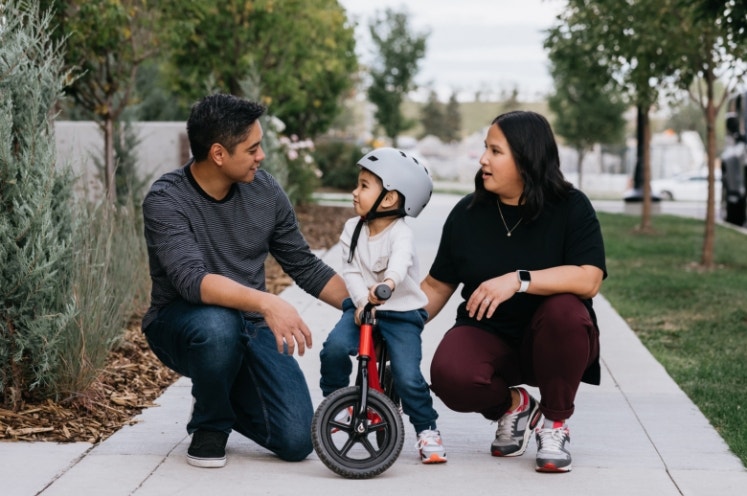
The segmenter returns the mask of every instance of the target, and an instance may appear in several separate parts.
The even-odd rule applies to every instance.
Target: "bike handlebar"
[[[380,300],[387,300],[391,297],[392,291],[388,285],[381,283],[375,287],[374,292],[375,296]],[[365,306],[361,319],[363,323],[371,323],[373,319],[371,317],[372,312],[373,308],[378,305],[368,302]]]
[[[374,293],[377,298],[381,300],[385,300],[389,299],[392,293],[391,288],[387,285],[382,283],[382,284],[377,285],[375,289],[374,288]]]

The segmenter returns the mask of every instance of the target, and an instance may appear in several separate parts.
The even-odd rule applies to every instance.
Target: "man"
[[[145,237],[147,242],[152,283],[151,305],[143,320],[143,329],[154,352],[164,364],[192,380],[193,410],[187,429],[192,436],[187,462],[198,467],[222,467],[226,464],[225,448],[229,432],[235,430],[275,453],[283,460],[303,460],[311,451],[310,427],[313,410],[307,384],[293,353],[303,354],[312,343],[310,331],[293,306],[265,290],[264,262],[269,252],[296,283],[308,293],[339,309],[347,294],[343,279],[311,252],[298,227],[291,203],[272,175],[258,168],[265,155],[261,145],[263,133],[259,118],[266,111],[263,106],[231,95],[210,95],[194,105],[186,125],[193,158],[182,168],[164,175],[153,184],[143,203]]]

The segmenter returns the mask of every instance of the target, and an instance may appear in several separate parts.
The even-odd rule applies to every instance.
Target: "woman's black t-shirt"
[[[469,316],[465,308],[467,299],[483,281],[520,269],[537,270],[564,265],[591,265],[601,268],[607,276],[602,234],[596,214],[588,198],[580,190],[572,189],[565,200],[546,206],[540,216],[532,222],[520,218],[519,207],[501,204],[501,211],[510,230],[519,222],[509,237],[500,215],[497,203],[476,204],[468,208],[475,194],[467,195],[453,208],[445,222],[438,251],[429,273],[432,277],[446,284],[464,284],[461,294],[464,300],[458,307],[456,323],[471,325],[497,333],[513,341],[518,341],[544,296],[518,293],[498,306],[493,316],[479,321]],[[590,299],[584,301],[595,323],[595,318]]]

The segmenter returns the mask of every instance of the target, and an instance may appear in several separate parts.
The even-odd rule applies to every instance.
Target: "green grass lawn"
[[[743,463],[747,464],[747,235],[716,225],[715,259],[716,266],[709,271],[699,267],[704,233],[703,221],[664,215],[653,216],[653,226],[657,233],[646,235],[635,232],[641,217],[598,212],[603,232],[607,257],[608,277],[603,284],[602,293],[636,333],[644,344],[705,415]]]

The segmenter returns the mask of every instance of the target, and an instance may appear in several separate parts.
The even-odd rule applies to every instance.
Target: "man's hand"
[[[312,336],[307,326],[293,306],[278,296],[242,285],[226,277],[215,274],[208,274],[203,279],[201,286],[201,298],[203,303],[218,305],[243,311],[257,312],[263,315],[266,322],[275,336],[279,353],[285,353],[287,348],[287,353],[293,356],[297,345],[299,357],[303,355],[307,347],[312,347]]]
[[[273,295],[268,295],[272,297],[263,312],[264,317],[267,324],[275,336],[279,353],[285,353],[287,348],[287,354],[293,355],[297,347],[299,356],[303,356],[307,347],[312,348],[312,337],[311,332],[294,307],[280,297]]]

